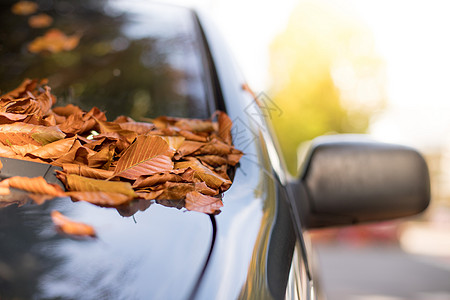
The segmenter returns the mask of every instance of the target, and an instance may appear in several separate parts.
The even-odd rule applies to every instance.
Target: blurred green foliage
[[[371,116],[383,107],[385,95],[385,75],[383,62],[375,52],[373,38],[370,31],[348,13],[337,7],[333,7],[332,2],[316,1],[302,1],[293,12],[285,30],[276,37],[270,49],[272,83],[271,97],[283,112],[281,116],[272,120],[287,163],[291,173],[295,174],[297,170],[297,149],[300,144],[321,135],[331,133],[364,133],[368,128]]]

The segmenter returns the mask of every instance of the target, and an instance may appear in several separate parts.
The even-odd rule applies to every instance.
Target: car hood
[[[139,211],[130,217],[122,217],[116,209],[99,207],[83,202],[74,203],[68,198],[58,198],[39,205],[29,203],[21,206],[11,205],[0,209],[0,298],[30,299],[45,298],[96,299],[103,298],[126,299],[148,299],[150,294],[154,298],[179,299],[190,294],[198,279],[211,247],[213,232],[212,224],[209,215],[197,213],[188,213],[161,205],[153,204],[143,212]],[[94,226],[98,237],[94,239],[72,239],[57,232],[51,220],[50,213],[55,209],[77,221],[84,222]]]

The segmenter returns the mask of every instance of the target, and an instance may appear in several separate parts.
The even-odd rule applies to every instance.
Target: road
[[[368,246],[352,247],[333,244],[322,244],[315,247],[316,258],[319,266],[318,270],[321,277],[321,284],[329,300],[450,300],[450,258],[439,258],[428,256],[407,254],[398,247],[394,246]]]

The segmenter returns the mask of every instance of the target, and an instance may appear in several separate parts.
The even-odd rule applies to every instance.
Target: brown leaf
[[[243,155],[243,154],[240,150],[234,149],[233,149],[231,154],[228,154],[227,156],[227,160],[229,165],[234,166],[238,163]]]
[[[151,175],[152,176],[141,176],[137,178],[133,185],[133,188],[142,188],[162,184],[165,182],[192,182],[194,170],[190,168],[182,170],[182,173],[178,170],[174,170],[163,173]]]
[[[166,141],[171,149],[175,150],[175,151],[179,149],[182,144],[184,143],[185,139],[184,137],[180,136],[159,136]]]
[[[111,122],[102,121],[97,119],[100,128],[100,132],[104,134],[107,133],[116,133],[126,138],[126,140],[130,143],[132,143],[135,138],[136,138],[137,134],[136,132],[124,129],[119,124]]]
[[[0,112],[0,124],[10,124],[16,122],[22,122],[26,119],[29,118],[29,115],[23,114],[10,113],[4,112]]]
[[[218,128],[219,126],[218,133],[219,136],[226,144],[231,145],[232,143],[232,135],[231,137],[232,122],[228,115],[225,112],[219,111],[217,112],[216,112],[218,116]]]
[[[29,17],[28,24],[33,28],[43,28],[48,27],[52,24],[53,20],[53,18],[46,14],[42,13],[37,15]]]
[[[34,177],[34,178],[14,176],[7,179],[2,182],[7,183],[10,187],[19,189],[24,190],[28,192],[39,194],[43,194],[50,195],[56,197],[64,197],[64,191],[58,185],[47,183],[43,177]]]
[[[63,170],[68,174],[74,174],[86,177],[97,179],[106,179],[112,176],[113,172],[113,171],[106,170],[95,168],[91,168],[87,166],[76,164],[71,164],[66,163],[62,164],[62,166]]]
[[[198,135],[186,130],[182,130],[178,133],[182,136],[187,140],[202,142],[207,142],[208,140],[209,139],[205,136]]]
[[[223,165],[228,163],[228,159],[221,156],[215,155],[202,155],[200,156],[196,156],[196,158],[200,160],[203,163],[205,163],[211,166],[218,166]]]
[[[38,90],[33,93],[28,90],[26,96],[22,98],[6,99],[2,99],[1,103],[2,111],[12,113],[28,115],[28,119],[32,120],[31,115],[32,115],[38,120],[47,115],[53,103],[55,97],[51,93],[50,87],[45,86]]]
[[[27,144],[25,145],[11,145],[10,148],[17,154],[21,156],[25,156],[27,154],[40,148],[41,147],[33,144]]]
[[[28,155],[45,159],[56,159],[68,153],[73,146],[75,142],[76,137],[71,137],[73,138],[68,138],[59,140],[38,148],[32,151],[28,152]]]
[[[176,174],[172,174],[167,172],[165,173],[152,175],[147,177],[143,176],[141,176],[137,179],[133,185],[133,188],[142,188],[156,185],[164,183],[169,181],[172,182],[182,182],[183,180],[181,176]]]
[[[32,144],[40,146],[59,140],[65,137],[65,134],[56,127],[49,127],[29,124],[17,122],[17,123],[10,124],[0,125],[0,140],[3,144],[8,145],[21,145]]]
[[[232,147],[216,139],[214,139],[209,142],[193,153],[195,155],[226,155],[231,153],[232,151]]]
[[[86,236],[95,237],[96,235],[94,228],[92,226],[82,223],[73,221],[59,212],[60,211],[53,210],[51,213],[52,220],[56,227],[64,233],[70,235],[83,237]]]
[[[175,168],[187,168],[189,167],[195,170],[195,177],[205,182],[208,186],[213,188],[217,188],[221,190],[226,190],[231,185],[231,181],[222,177],[202,164],[196,158],[195,160],[179,162],[175,163]]]
[[[191,192],[195,190],[195,186],[194,183],[183,183],[171,182],[167,182],[155,188],[164,191],[155,199],[160,200],[181,200],[185,199],[187,193]]]
[[[134,197],[120,193],[100,191],[79,191],[77,192],[67,192],[66,194],[71,197],[73,201],[83,201],[91,203],[99,206],[108,207],[116,207],[124,204],[130,202]]]
[[[44,36],[38,37],[31,42],[28,46],[28,50],[32,53],[38,53],[46,51],[52,53],[57,53],[63,51],[69,51],[75,48],[78,44],[80,39],[79,35],[66,36],[65,34],[58,29],[53,28],[47,31]]]
[[[219,198],[207,196],[195,191],[186,194],[185,205],[186,209],[191,211],[195,211],[209,214],[213,214],[219,212],[221,207],[223,206],[223,202]]]
[[[142,175],[148,175],[167,171],[173,169],[173,164],[171,159],[164,155],[168,150],[170,148],[165,140],[158,136],[138,136],[136,140],[123,154],[118,161],[116,168],[114,171],[114,176],[118,176],[131,179],[135,179]]]
[[[189,155],[193,153],[205,145],[205,143],[192,141],[184,141],[180,147],[178,148],[177,152],[174,157],[175,159],[179,159],[185,156]]]
[[[11,149],[11,147],[4,145],[1,142],[0,145],[0,156],[5,157],[13,157],[17,154]]]
[[[12,6],[11,10],[14,14],[19,15],[29,15],[34,13],[37,11],[38,7],[37,3],[30,1],[19,1]]]
[[[118,193],[126,195],[130,197],[136,197],[136,194],[132,188],[130,182],[112,181],[108,181],[89,178],[73,174],[67,174],[67,186],[70,191],[99,192],[103,192]]]
[[[219,194],[219,190],[217,189],[213,189],[208,187],[205,182],[196,182],[195,185],[195,190],[205,195],[214,196]]]
[[[109,168],[110,164],[113,159],[115,148],[115,144],[109,144],[104,147],[99,151],[88,157],[88,165],[89,167],[98,168],[105,168],[105,169]]]
[[[79,141],[77,140],[75,140],[72,147],[70,149],[67,153],[62,156],[52,162],[53,165],[60,166],[64,163],[73,163],[76,161],[77,155],[78,150],[83,147]]]
[[[147,134],[147,133],[155,128],[155,125],[150,123],[142,122],[121,122],[123,123],[119,123],[119,124],[122,129],[136,132],[138,135],[142,135]]]
[[[215,129],[212,122],[210,120],[190,119],[181,119],[175,123],[174,126],[177,127],[182,130],[186,130],[194,132],[213,132]]]

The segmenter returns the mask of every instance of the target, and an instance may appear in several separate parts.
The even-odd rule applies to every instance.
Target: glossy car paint
[[[199,18],[214,66],[214,72],[220,85],[222,100],[226,110],[234,122],[233,132],[235,145],[245,153],[237,169],[233,185],[224,197],[225,205],[222,213],[215,217],[217,224],[217,237],[211,258],[197,295],[201,299],[213,298],[218,299],[257,299],[284,298],[296,236],[300,237],[297,242],[298,255],[296,261],[309,278],[301,278],[306,284],[302,284],[302,293],[310,294],[309,276],[304,245],[301,236],[301,228],[294,224],[291,219],[288,197],[293,197],[287,187],[289,180],[275,143],[271,137],[271,131],[265,121],[268,111],[264,111],[247,91],[243,89],[244,80],[230,55],[225,44],[206,16],[200,14]]]

